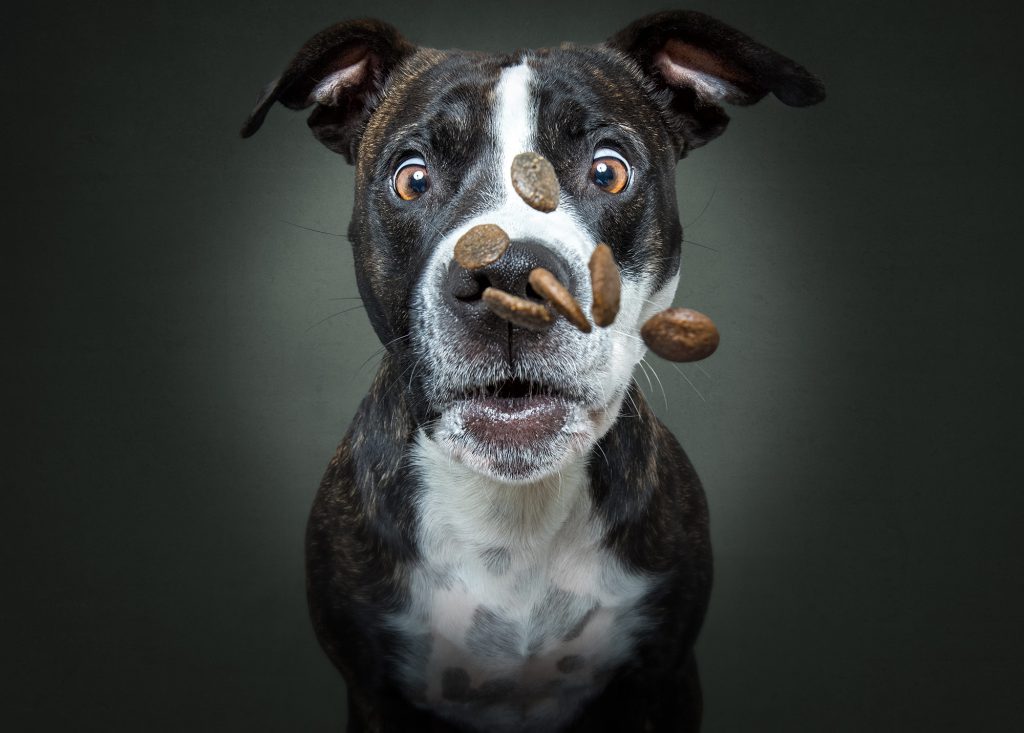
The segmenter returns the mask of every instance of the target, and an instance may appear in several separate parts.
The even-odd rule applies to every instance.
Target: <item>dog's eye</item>
[[[431,184],[429,173],[424,160],[418,157],[412,157],[404,161],[397,169],[393,178],[393,187],[397,194],[405,201],[415,200],[428,191]]]
[[[600,188],[609,193],[617,194],[623,191],[630,181],[632,172],[629,164],[621,154],[609,148],[601,148],[596,151],[590,170],[589,176],[591,181]]]

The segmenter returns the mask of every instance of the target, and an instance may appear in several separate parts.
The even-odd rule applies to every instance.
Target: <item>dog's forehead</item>
[[[421,49],[399,68],[389,82],[380,104],[370,119],[362,144],[361,159],[377,159],[388,144],[413,133],[423,134],[426,130],[456,138],[467,138],[476,133],[486,133],[495,110],[499,85],[503,72],[514,67],[524,65],[529,69],[529,97],[541,115],[551,119],[561,134],[572,135],[603,122],[618,120],[649,129],[657,127],[658,115],[645,90],[641,75],[624,57],[606,47],[566,46],[554,49],[527,50],[506,54]]]

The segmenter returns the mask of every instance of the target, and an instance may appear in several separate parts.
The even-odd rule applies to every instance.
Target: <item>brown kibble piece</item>
[[[488,287],[483,292],[482,299],[489,309],[500,317],[515,325],[529,330],[538,331],[543,330],[549,326],[553,319],[551,312],[544,305],[518,297],[496,288]]]
[[[516,156],[511,166],[511,178],[514,189],[529,206],[543,212],[551,212],[557,208],[559,196],[559,186],[557,176],[550,162],[539,154],[532,152],[524,152]]]
[[[602,243],[597,245],[589,262],[593,294],[592,312],[595,324],[605,327],[613,323],[619,309],[621,290],[621,284],[619,271],[614,259],[611,249],[608,245]]]
[[[492,224],[482,224],[473,227],[463,234],[455,245],[454,256],[457,263],[467,270],[473,270],[480,269],[494,263],[503,256],[510,243],[507,233],[499,226]]]
[[[546,299],[553,307],[582,332],[587,333],[591,332],[591,326],[579,304],[571,294],[550,271],[544,268],[534,268],[529,275],[529,282],[535,291]]]
[[[694,310],[683,308],[670,308],[656,314],[646,321],[641,329],[641,336],[650,349],[663,358],[676,362],[689,362],[701,360],[713,354],[719,343],[719,334],[715,325],[708,316]]]

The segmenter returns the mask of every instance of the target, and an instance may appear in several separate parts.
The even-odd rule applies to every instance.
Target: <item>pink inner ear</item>
[[[666,43],[664,48],[655,55],[655,62],[663,74],[679,74],[681,70],[706,74],[726,82],[736,82],[740,84],[751,81],[750,77],[737,68],[728,66],[719,57],[704,49],[672,38]]]
[[[668,84],[675,86],[690,86],[702,97],[715,101],[736,99],[744,96],[743,92],[731,82],[742,83],[750,81],[750,77],[737,68],[728,66],[715,56],[702,48],[671,38],[654,57],[654,64]]]
[[[309,103],[316,103],[327,106],[337,106],[342,95],[348,90],[359,86],[366,80],[370,67],[369,63],[370,55],[366,48],[360,47],[350,51],[328,68],[325,75],[312,90],[309,97]]]

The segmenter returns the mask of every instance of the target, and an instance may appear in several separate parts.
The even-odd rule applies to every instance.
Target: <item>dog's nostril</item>
[[[464,302],[472,302],[480,300],[483,292],[486,288],[491,286],[491,282],[485,274],[481,273],[467,273],[468,277],[461,277],[455,284],[452,289],[452,295],[458,300]]]

